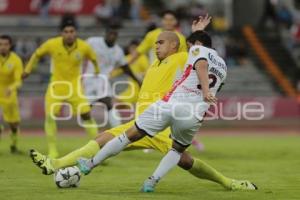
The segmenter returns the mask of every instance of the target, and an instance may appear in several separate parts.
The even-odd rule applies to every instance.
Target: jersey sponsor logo
[[[224,75],[218,70],[215,68],[213,67],[208,71],[216,75],[222,80],[224,79]]]
[[[81,60],[81,56],[80,52],[76,52],[75,54],[75,58],[78,60]]]
[[[214,64],[217,66],[221,67],[222,68],[226,71],[227,71],[227,69],[224,63],[218,61],[213,54],[209,53],[208,56],[209,60]]]
[[[12,69],[13,65],[12,63],[8,63],[7,66],[8,69]]]

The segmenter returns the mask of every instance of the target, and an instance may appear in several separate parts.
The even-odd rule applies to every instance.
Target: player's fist
[[[23,72],[22,77],[22,79],[26,79],[29,75],[29,73],[25,72]]]
[[[206,92],[208,93],[204,93],[204,101],[210,104],[215,104],[217,102],[217,98],[210,92]]]

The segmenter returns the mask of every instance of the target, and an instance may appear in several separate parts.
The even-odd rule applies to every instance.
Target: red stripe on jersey
[[[162,99],[163,101],[168,102],[170,98],[178,86],[182,84],[187,78],[190,74],[192,69],[193,69],[193,66],[191,65],[189,65],[186,69],[181,77],[181,78],[176,81],[175,82],[172,87],[172,88]]]

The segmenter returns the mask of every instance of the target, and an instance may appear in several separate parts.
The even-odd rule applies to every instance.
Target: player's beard
[[[4,57],[8,56],[9,52],[9,51],[5,52],[0,52],[0,54],[3,58]]]

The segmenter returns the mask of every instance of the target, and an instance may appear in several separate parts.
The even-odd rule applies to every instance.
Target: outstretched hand
[[[198,20],[194,20],[192,24],[192,32],[198,31],[202,31],[205,30],[205,29],[211,21],[212,17],[207,14],[206,15],[205,17],[201,16],[199,16]]]

